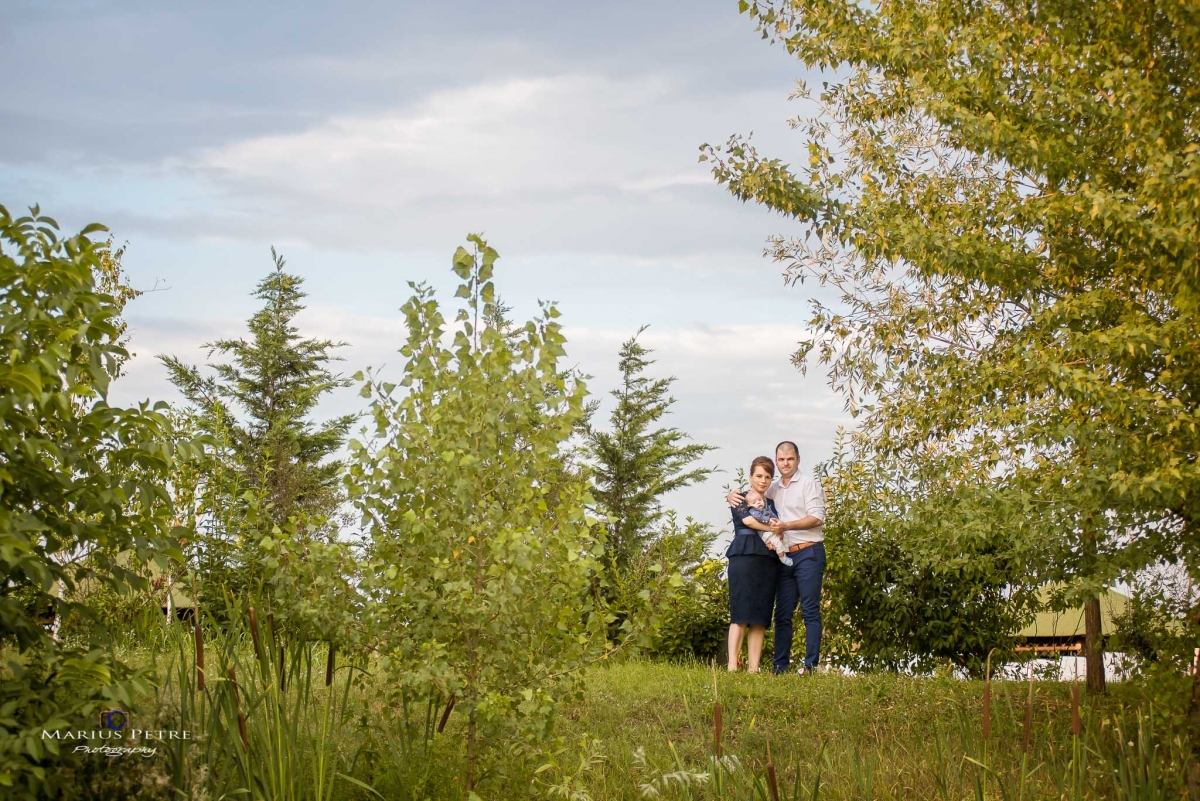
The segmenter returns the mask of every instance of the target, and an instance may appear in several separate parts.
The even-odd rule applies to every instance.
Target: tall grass
[[[633,663],[591,670],[579,697],[564,705],[541,757],[501,753],[477,790],[482,799],[559,798],[580,801],[647,798],[818,801],[822,799],[1180,799],[1186,752],[1179,739],[1159,738],[1136,686],[1115,686],[1108,697],[1084,702],[1067,685],[1004,681],[980,683],[884,676],[779,677],[713,673],[710,667]],[[204,670],[197,670],[198,644],[193,628],[175,625],[170,650],[160,657],[159,718],[194,734],[194,740],[166,742],[169,779],[178,797],[272,799],[464,799],[461,718],[453,713],[454,699],[413,689],[390,687],[345,650],[333,656],[325,643],[283,638],[269,618],[243,610],[219,627],[203,626]]]
[[[349,787],[370,793],[374,791],[349,773],[361,739],[353,731],[352,713],[363,709],[363,694],[355,691],[361,667],[345,662],[334,670],[330,646],[296,637],[282,642],[272,620],[264,637],[252,607],[205,631],[201,624],[194,631],[174,626],[173,648],[163,657],[159,703],[177,714],[180,729],[191,733],[191,741],[176,740],[168,743],[173,788],[184,797],[241,797],[274,801],[325,801],[346,796]]]
[[[984,694],[980,683],[887,676],[762,677],[724,674],[719,680],[723,757],[734,769],[722,773],[714,767],[715,706],[694,703],[695,698],[714,692],[707,670],[636,663],[592,672],[584,701],[560,731],[568,739],[586,736],[603,744],[605,759],[593,767],[593,798],[774,799],[769,772],[776,773],[776,791],[781,799],[1021,799],[1063,798],[1116,799],[1181,797],[1185,755],[1181,746],[1155,738],[1134,687],[1115,687],[1109,696],[1074,708],[1069,685],[1048,683],[988,682],[989,738],[983,738]],[[718,776],[724,776],[722,791],[717,793]]]

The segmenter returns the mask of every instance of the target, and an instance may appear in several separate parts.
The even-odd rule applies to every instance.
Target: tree
[[[134,675],[101,646],[110,633],[72,596],[81,581],[116,590],[138,587],[137,568],[153,559],[161,564],[180,556],[171,525],[172,503],[166,486],[174,455],[164,406],[120,408],[107,403],[108,388],[129,355],[119,342],[124,328],[120,318],[127,296],[100,287],[122,285],[111,254],[91,236],[105,228],[94,224],[71,238],[59,238],[57,223],[34,207],[29,216],[14,218],[0,205],[0,349],[5,355],[0,374],[0,641],[18,652],[5,666],[8,677],[0,687],[0,784],[15,798],[54,794],[57,769],[48,762],[59,757],[56,741],[42,738],[41,731],[80,726],[105,704],[128,704]],[[60,617],[72,613],[93,624],[88,638],[56,643],[43,623],[45,613]],[[133,560],[118,562],[121,552],[133,553]]]
[[[891,460],[919,483],[943,454],[993,468],[987,494],[1006,494],[1006,506],[1040,517],[1057,548],[1029,558],[1029,568],[1044,580],[1067,579],[1073,594],[1094,599],[1100,586],[1165,560],[1199,571],[1197,380],[1200,364],[1195,317],[1200,287],[1200,147],[1195,124],[1200,92],[1198,11],[1187,3],[1078,2],[983,4],[954,0],[935,2],[793,0],[777,3],[741,3],[763,30],[809,66],[839,71],[846,79],[826,84],[818,99],[823,113],[809,124],[808,168],[796,173],[737,138],[705,153],[735,195],[763,203],[810,225],[808,238],[771,244],[794,281],[807,274],[841,290],[840,308],[816,307],[818,339],[796,359],[815,354],[854,410],[867,413],[854,445],[863,458]],[[1200,766],[1200,679],[1192,697],[1194,763]],[[1102,688],[1098,648],[1089,652],[1089,687]],[[1017,554],[1039,554],[1038,543],[1020,533],[1013,531]],[[1191,792],[1200,797],[1200,767]]]
[[[830,658],[855,669],[930,670],[945,659],[974,677],[983,677],[990,652],[1012,655],[1013,632],[1021,627],[1036,607],[1038,582],[1026,573],[1022,554],[1011,546],[1015,528],[1033,523],[1017,510],[1006,506],[1008,495],[980,492],[992,479],[986,466],[942,460],[917,483],[908,471],[894,470],[892,462],[838,449],[830,463],[824,483],[836,509],[825,529],[830,558],[823,591],[830,607],[826,615]],[[1019,534],[1022,539],[1036,537],[1036,526]],[[996,526],[997,519],[1013,522]]]
[[[341,485],[344,463],[331,457],[340,449],[356,416],[345,414],[317,424],[310,419],[319,402],[331,391],[350,383],[330,371],[331,350],[345,343],[302,337],[293,320],[304,307],[303,278],[284,271],[285,261],[272,249],[275,269],[258,284],[253,294],[264,306],[248,320],[249,338],[223,339],[205,344],[209,357],[226,354],[231,360],[209,365],[212,376],[169,355],[159,357],[189,405],[192,425],[210,437],[209,462],[197,487],[199,517],[207,517],[216,530],[208,545],[228,550],[228,559],[245,561],[260,537],[296,517],[300,529],[306,524],[323,525],[335,515],[345,496]]]
[[[598,510],[609,518],[607,525],[606,557],[611,578],[615,580],[649,547],[658,535],[656,525],[664,515],[660,500],[667,493],[705,480],[714,470],[691,466],[714,447],[688,441],[688,435],[676,428],[655,427],[676,401],[669,393],[675,377],[652,379],[643,373],[654,361],[648,358],[653,353],[638,342],[644,327],[623,344],[619,353],[619,367],[622,379],[620,388],[610,392],[617,402],[610,418],[611,431],[601,431],[590,425],[587,432],[587,448],[593,464],[595,497]]]
[[[587,663],[606,654],[604,607],[593,594],[603,537],[585,511],[591,501],[586,474],[569,468],[569,440],[584,415],[586,390],[582,382],[559,370],[564,342],[555,307],[545,304],[541,316],[514,330],[501,325],[492,276],[498,253],[473,234],[470,251],[460,247],[453,258],[454,273],[462,280],[456,296],[466,300],[453,322],[453,342],[447,342],[448,325],[430,289],[419,285],[402,309],[410,334],[400,353],[407,359],[400,387],[371,377],[363,391],[372,395],[373,440],[351,443],[352,458],[347,485],[369,539],[362,589],[370,599],[376,651],[386,656],[383,666],[398,704],[409,693],[454,700],[450,709],[466,718],[466,780],[468,792],[474,789],[491,748],[502,742],[509,750],[545,738],[562,687]]]

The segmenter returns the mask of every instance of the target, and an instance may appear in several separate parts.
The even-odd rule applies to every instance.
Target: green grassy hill
[[[486,771],[478,792],[482,799],[769,799],[768,740],[780,799],[902,799],[1181,798],[1182,715],[1170,705],[1149,706],[1147,685],[1117,684],[1101,699],[1081,699],[1082,737],[1073,737],[1071,686],[1054,682],[1034,682],[1027,752],[1023,751],[1028,683],[996,682],[991,685],[990,738],[982,739],[984,683],[884,675],[803,677],[716,673],[706,666],[637,662],[595,667],[585,674],[576,694],[561,705],[544,751],[528,752],[501,741],[482,755]],[[426,750],[419,731],[433,731],[444,707],[413,702],[407,710],[393,701],[377,676],[345,664],[330,693],[324,686],[325,658],[318,650],[302,673],[292,675],[289,698],[303,685],[311,701],[299,715],[282,708],[287,757],[272,756],[270,704],[256,695],[249,666],[239,667],[240,705],[247,717],[248,753],[241,748],[233,722],[207,726],[191,713],[195,740],[184,749],[177,744],[148,760],[107,760],[96,757],[74,760],[78,798],[161,798],[172,785],[187,788],[173,797],[208,798],[214,771],[233,777],[232,753],[263,786],[270,771],[286,773],[295,791],[283,797],[259,788],[251,797],[428,799],[463,799],[463,721],[455,713]],[[192,669],[187,660],[172,667],[161,652],[154,660],[160,681],[157,691],[133,709],[135,719],[169,728],[181,725],[178,686]],[[717,760],[713,683],[722,708],[721,760]],[[1187,677],[1179,676],[1178,687],[1156,686],[1157,699],[1186,692]],[[316,763],[323,764],[325,796],[314,792]],[[207,693],[220,693],[216,672]]]

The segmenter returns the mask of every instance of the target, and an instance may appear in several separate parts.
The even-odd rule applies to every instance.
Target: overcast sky
[[[403,329],[397,312],[412,281],[429,281],[448,302],[454,286],[449,257],[468,232],[483,232],[502,257],[496,273],[499,292],[521,321],[535,313],[538,299],[555,300],[563,314],[571,362],[593,376],[590,389],[602,395],[615,387],[617,347],[645,323],[644,343],[656,351],[655,373],[676,375],[674,425],[719,448],[707,462],[727,472],[668,499],[681,512],[729,529],[722,488],[735,470],[786,437],[800,443],[803,469],[830,456],[836,427],[850,422],[818,369],[803,378],[789,362],[808,320],[808,287],[784,288],[780,266],[761,256],[768,235],[802,233],[795,223],[733,199],[698,161],[698,145],[752,132],[761,149],[788,162],[802,158],[804,141],[786,122],[806,109],[787,98],[804,66],[761,40],[734,0],[672,2],[288,3],[38,2],[17,1],[0,28],[0,65],[10,82],[0,101],[0,201],[15,212],[35,202],[67,228],[103,221],[129,247],[123,263],[138,288],[160,287],[128,307],[135,359],[115,391],[117,401],[178,398],[154,356],[166,352],[201,361],[201,342],[239,333],[256,304],[248,294],[269,269],[272,244],[305,279],[310,305],[300,320],[304,332],[351,343],[342,353],[347,374],[367,365],[398,367]],[[322,407],[326,414],[362,408],[354,390],[347,390]]]

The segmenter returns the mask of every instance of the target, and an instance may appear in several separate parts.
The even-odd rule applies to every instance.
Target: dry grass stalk
[[[279,688],[281,693],[286,691],[285,655],[285,649],[281,644],[279,647]]]
[[[228,668],[228,677],[232,686],[235,705],[237,711],[238,725],[244,753],[248,753],[248,740],[245,717],[240,706],[240,698],[234,667]]]
[[[202,692],[204,689],[204,645],[203,634],[198,615],[194,617],[195,633],[195,665],[197,689]]]
[[[331,642],[330,642],[328,651],[325,681],[325,686],[329,687],[332,683],[335,664],[335,645]]]
[[[259,630],[255,609],[251,606],[248,610],[249,619],[254,649],[256,658],[261,658],[261,648]]]
[[[1033,697],[1033,665],[1031,661],[1028,669],[1029,681],[1029,687],[1025,711],[1022,746],[1022,751],[1028,753],[1030,744],[1032,721]]]
[[[714,693],[714,709],[715,753],[718,760],[723,756],[722,745],[722,731],[723,725],[722,710],[722,706],[719,700],[718,686],[715,661],[712,662]]]
[[[447,704],[437,727],[437,733],[442,733],[447,723],[456,701],[456,694],[451,694],[448,700]]]
[[[994,648],[989,651],[986,662],[985,673],[985,679],[983,697],[982,735],[985,742],[989,739],[990,735],[991,689],[991,677],[990,664],[993,653],[996,649]]]
[[[769,739],[769,734],[765,733],[766,742],[767,760],[766,768],[768,784],[772,797],[772,801],[779,801],[779,796],[777,779],[775,769],[771,755]]]

